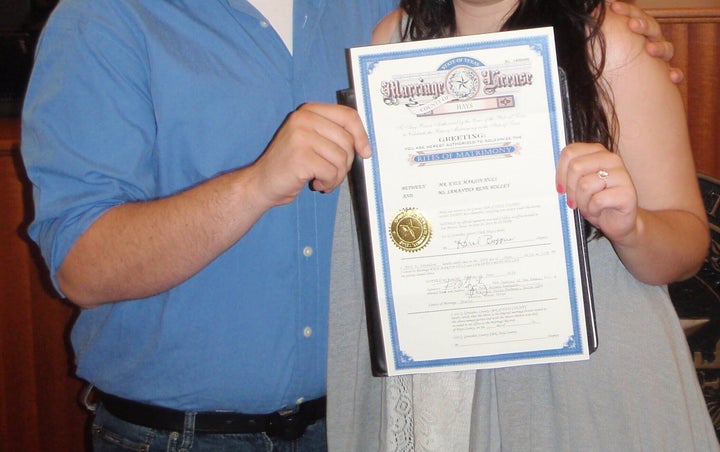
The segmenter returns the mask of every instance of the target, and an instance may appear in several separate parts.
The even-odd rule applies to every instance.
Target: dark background
[[[38,36],[49,14],[59,0],[0,0],[0,117],[17,117],[20,113],[23,97],[32,65],[34,51]]]

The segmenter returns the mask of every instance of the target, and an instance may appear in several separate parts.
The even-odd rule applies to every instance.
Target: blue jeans
[[[248,434],[218,434],[198,433],[194,432],[194,417],[187,416],[185,430],[177,432],[158,430],[128,423],[110,414],[100,403],[96,410],[92,426],[92,443],[94,452],[115,451],[141,451],[145,452],[158,451],[176,452],[193,451],[233,451],[242,452],[246,451],[317,452],[327,451],[325,420],[320,420],[309,426],[303,436],[296,440],[288,441],[270,437],[264,433]]]

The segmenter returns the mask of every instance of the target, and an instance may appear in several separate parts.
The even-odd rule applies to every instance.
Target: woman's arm
[[[578,208],[588,221],[600,229],[611,242],[623,263],[636,278],[649,284],[662,284],[691,277],[700,267],[708,249],[709,233],[705,211],[699,191],[689,139],[683,104],[679,92],[667,76],[667,63],[646,53],[644,40],[627,29],[624,18],[608,11],[603,27],[607,47],[606,62],[603,80],[609,90],[618,120],[617,153],[611,153],[598,144],[579,143],[568,146],[561,156],[558,172],[558,184],[567,190],[568,202]],[[607,172],[607,178],[598,177],[601,170]]]

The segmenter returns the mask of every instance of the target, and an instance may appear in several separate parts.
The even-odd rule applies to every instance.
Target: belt
[[[293,440],[302,436],[308,426],[325,417],[326,409],[326,398],[322,397],[301,404],[292,409],[278,411],[273,413],[256,415],[222,411],[200,412],[195,412],[195,431],[205,433],[222,433],[227,434],[260,433],[264,432],[270,436],[286,440]],[[125,399],[98,391],[100,400],[107,411],[116,417],[130,423],[159,430],[174,431],[184,431],[186,416],[192,413],[147,404]]]

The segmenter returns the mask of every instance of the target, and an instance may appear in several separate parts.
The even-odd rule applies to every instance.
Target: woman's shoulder
[[[387,15],[377,24],[373,32],[372,39],[372,44],[386,44],[397,40],[397,36],[399,36],[400,29],[404,16],[404,12],[400,7]]]
[[[644,47],[646,41],[644,37],[630,30],[627,23],[629,19],[625,16],[619,15],[607,8],[601,28],[605,43],[605,71],[611,71],[620,69],[641,58],[646,54]]]

